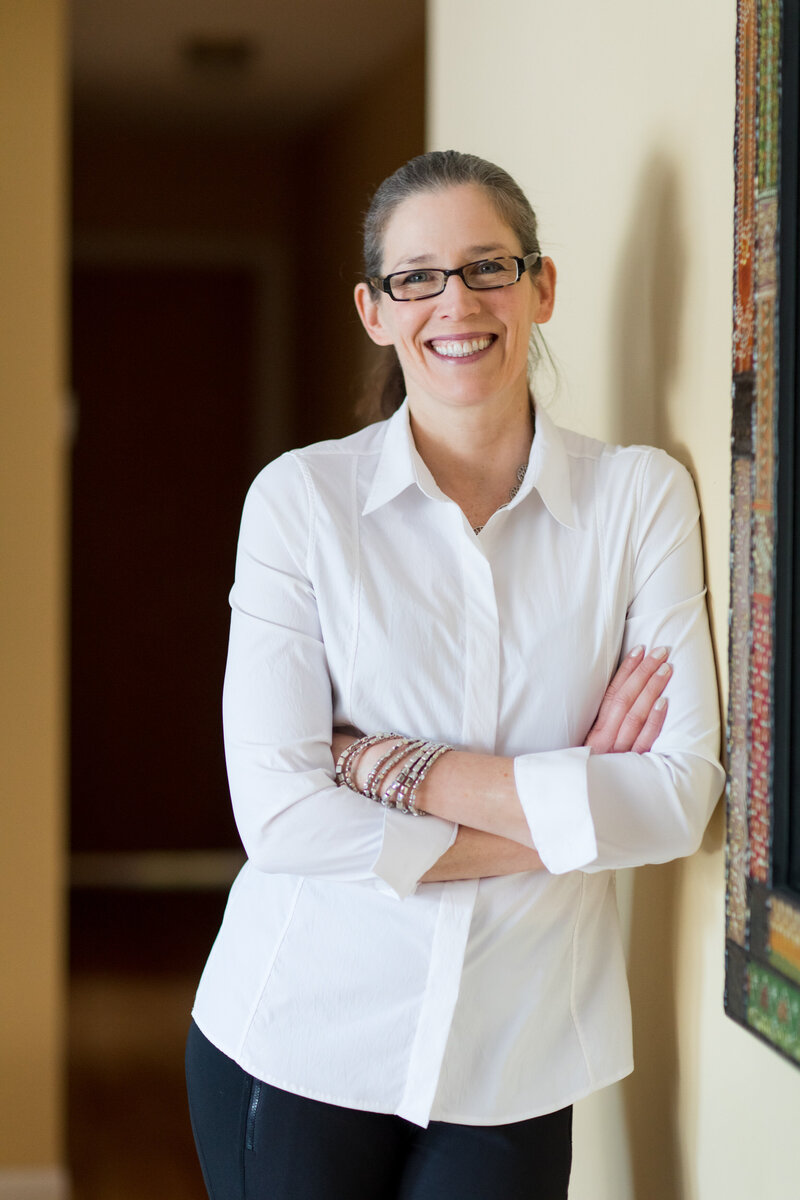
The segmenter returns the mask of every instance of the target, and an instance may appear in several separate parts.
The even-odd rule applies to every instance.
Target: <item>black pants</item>
[[[566,1200],[571,1162],[572,1107],[544,1116],[500,1126],[470,1126],[434,1121],[424,1130],[396,1116],[353,1110],[294,1095],[254,1079],[212,1045],[193,1023],[187,1040],[186,1067],[192,1127],[210,1200]]]

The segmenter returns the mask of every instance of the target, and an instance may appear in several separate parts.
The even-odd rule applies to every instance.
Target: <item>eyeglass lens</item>
[[[388,277],[392,295],[398,299],[406,300],[423,299],[439,294],[444,290],[449,274],[459,273],[469,289],[478,290],[506,286],[515,282],[519,275],[517,261],[512,256],[496,259],[482,260],[465,265],[457,272],[446,272],[440,269],[422,268],[407,272],[394,273]]]

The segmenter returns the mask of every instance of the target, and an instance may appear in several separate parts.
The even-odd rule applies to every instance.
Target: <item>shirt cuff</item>
[[[513,762],[516,787],[535,847],[546,869],[555,875],[585,867],[598,856],[597,841],[589,804],[587,767],[591,751],[587,746],[517,756]]]
[[[372,869],[377,878],[377,889],[402,899],[414,892],[421,878],[454,843],[459,825],[431,815],[416,817],[387,807],[384,811],[383,837],[380,850]]]

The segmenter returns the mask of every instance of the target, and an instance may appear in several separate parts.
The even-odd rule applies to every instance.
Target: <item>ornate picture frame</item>
[[[798,212],[800,0],[738,0],[736,109],[731,574],[729,665],[725,1012],[800,1065],[800,702],[794,702],[793,684],[800,661],[800,615],[795,617],[795,595],[800,596],[800,554],[794,547],[795,524],[800,532],[796,479],[800,480],[798,401]]]

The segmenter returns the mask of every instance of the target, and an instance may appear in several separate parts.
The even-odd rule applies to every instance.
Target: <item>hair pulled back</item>
[[[524,254],[541,251],[538,236],[536,216],[525,194],[510,174],[500,167],[475,155],[451,150],[427,152],[408,161],[380,184],[365,216],[363,228],[363,261],[364,277],[374,295],[379,293],[368,280],[383,274],[383,242],[388,223],[399,205],[413,195],[464,185],[478,185],[486,191],[500,217],[516,235]],[[362,414],[366,419],[375,420],[390,417],[403,401],[406,390],[401,367],[394,349],[390,349],[379,369],[380,378],[373,380],[370,393],[361,405]],[[541,270],[541,258],[529,271],[535,277]]]

